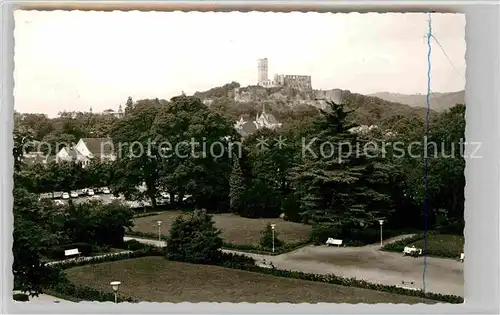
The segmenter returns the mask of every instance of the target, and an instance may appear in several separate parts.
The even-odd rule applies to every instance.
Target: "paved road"
[[[405,256],[399,253],[380,251],[380,245],[376,244],[360,247],[338,247],[316,246],[306,246],[294,251],[275,256],[256,254],[223,249],[227,252],[242,254],[253,258],[260,264],[265,260],[267,264],[272,263],[279,269],[285,269],[320,274],[334,274],[346,277],[353,277],[366,280],[370,282],[414,288],[422,288],[423,283],[424,261],[423,257],[416,258]],[[426,291],[445,294],[464,295],[463,270],[463,264],[452,259],[426,257]],[[143,243],[158,246],[159,242],[154,240],[126,237],[125,240],[135,239]],[[406,235],[385,241],[385,243],[392,242],[412,235]],[[160,245],[165,246],[163,240]]]

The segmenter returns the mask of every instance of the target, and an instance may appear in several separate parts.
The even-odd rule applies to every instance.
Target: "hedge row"
[[[125,236],[142,238],[156,240],[158,240],[158,234],[145,232],[135,231],[126,231],[125,234]],[[165,236],[167,235],[163,235],[162,234],[161,239],[165,241],[167,237]]]
[[[13,295],[13,300],[21,302],[25,302],[29,301],[29,296],[27,294],[21,293],[16,293],[14,294]]]
[[[70,244],[63,245],[57,246],[55,246],[49,249],[45,252],[44,253],[45,256],[52,259],[63,259],[67,258],[65,255],[65,250],[67,250],[77,248],[82,255],[85,256],[89,256],[94,252],[94,248],[93,245],[86,243],[74,243]]]
[[[324,275],[300,272],[301,271],[295,271],[263,268],[255,265],[250,265],[238,264],[236,269],[266,274],[281,277],[290,278],[334,284],[344,286],[354,287],[368,289],[385,292],[410,296],[414,296],[448,303],[459,304],[464,302],[463,297],[452,295],[447,295],[443,294],[411,290],[390,285],[386,285],[368,282],[364,280],[359,280],[355,278],[348,278],[337,276],[332,274]]]
[[[136,258],[148,256],[164,256],[164,249],[157,247],[149,245],[144,245],[144,247],[140,250],[133,251],[129,252],[125,252],[109,255],[104,256],[88,257],[84,257],[66,261],[62,262],[58,264],[50,265],[50,267],[56,268],[67,269],[80,266],[91,264],[96,264],[106,262],[120,261],[120,260]]]
[[[304,246],[310,243],[310,240],[298,241],[300,242],[287,243],[279,247],[275,248],[275,252],[273,253],[271,248],[264,248],[258,245],[250,244],[236,244],[224,242],[222,248],[243,251],[251,253],[267,255],[278,255],[289,252]],[[147,239],[158,240],[158,234],[136,231],[126,231],[126,236],[143,238]],[[166,241],[166,236],[162,236],[162,240]]]
[[[56,283],[49,286],[47,291],[53,291],[50,293],[54,293],[63,297],[71,297],[71,300],[75,302],[79,302],[79,300],[91,301],[104,302],[114,302],[115,300],[114,292],[106,292],[95,289],[90,287],[72,284],[68,279],[64,281],[60,281]],[[123,294],[119,294],[117,298],[118,302],[141,302],[137,299],[129,296],[124,296]]]
[[[123,249],[134,251],[141,250],[145,248],[148,248],[150,245],[145,244],[138,241],[134,239],[131,240],[125,241],[124,241],[122,245],[120,247]]]
[[[153,211],[151,212],[146,212],[134,214],[133,218],[138,218],[152,216],[158,215],[163,213],[165,211]]]
[[[440,294],[420,291],[416,291],[393,286],[378,284],[352,278],[346,278],[338,276],[332,274],[326,275],[307,273],[296,271],[263,268],[255,265],[255,260],[249,257],[243,255],[230,253],[222,253],[220,262],[215,264],[223,267],[236,269],[282,277],[313,281],[353,287],[363,288],[397,294],[413,296],[456,304],[463,303],[463,298],[459,296]],[[62,283],[50,288],[57,292],[86,300],[107,301],[115,299],[112,293],[104,293],[91,289],[62,282]],[[86,261],[76,261],[63,266],[65,269],[82,265],[114,261],[149,256],[164,256],[164,250],[157,247],[149,246],[139,251],[112,256],[102,257]],[[127,301],[134,301],[134,298],[123,298]]]
[[[241,244],[223,243],[223,248],[230,249],[238,250],[258,254],[269,255],[273,256],[283,254],[289,252],[307,245],[312,242],[309,240],[302,241],[290,243],[286,243],[280,246],[281,247],[276,247],[274,252],[272,252],[272,248],[265,248],[257,245],[249,244]]]
[[[65,278],[64,279],[45,288],[44,291],[54,296],[75,302],[84,301],[92,301],[105,302],[109,301],[114,302],[114,293],[101,291],[87,286],[75,285]],[[67,269],[90,264],[96,264],[105,262],[109,262],[148,256],[164,256],[163,250],[154,246],[144,245],[142,249],[132,252],[127,252],[101,257],[92,257],[86,260],[78,259],[63,263],[50,266],[53,268]],[[129,296],[118,295],[118,302],[141,302],[137,299]]]

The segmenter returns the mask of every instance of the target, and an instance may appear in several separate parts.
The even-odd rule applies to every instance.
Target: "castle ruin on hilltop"
[[[274,74],[274,80],[270,80],[268,77],[268,58],[258,59],[258,80],[257,85],[268,88],[275,87],[289,87],[294,89],[303,90],[312,90],[311,76],[305,75],[296,75]]]

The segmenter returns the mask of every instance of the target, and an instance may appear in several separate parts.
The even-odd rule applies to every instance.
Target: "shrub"
[[[15,293],[17,294],[13,294],[13,300],[22,302],[26,302],[29,301],[29,296],[27,294],[21,293]]]
[[[229,253],[222,253],[220,259],[220,261],[216,264],[223,267],[237,269],[243,269],[247,266],[254,266],[256,261],[252,258],[244,255]]]
[[[273,243],[275,248],[281,247],[284,243],[279,239],[279,235],[277,231],[273,231],[272,227],[270,223],[269,222],[261,233],[260,246],[264,248],[268,248],[272,249],[273,247]]]
[[[125,241],[123,245],[123,248],[128,250],[135,251],[143,249],[148,246],[136,240],[132,239],[132,240]]]
[[[196,210],[188,217],[178,216],[172,224],[169,235],[167,238],[167,256],[169,259],[194,263],[213,263],[218,261],[221,252],[219,250],[222,246],[223,242],[220,236],[221,232],[215,226],[212,215],[208,214],[205,210]]]
[[[457,220],[450,222],[447,219],[446,222],[442,225],[437,227],[436,230],[437,231],[441,234],[449,234],[454,235],[463,236],[464,231],[465,223],[463,219],[459,220]]]

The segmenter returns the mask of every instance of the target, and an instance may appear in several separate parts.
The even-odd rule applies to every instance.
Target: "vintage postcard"
[[[13,298],[17,303],[136,302],[404,303],[463,303],[465,120],[465,15],[416,13],[365,14],[242,12],[39,11],[18,9],[15,15],[14,162]]]

